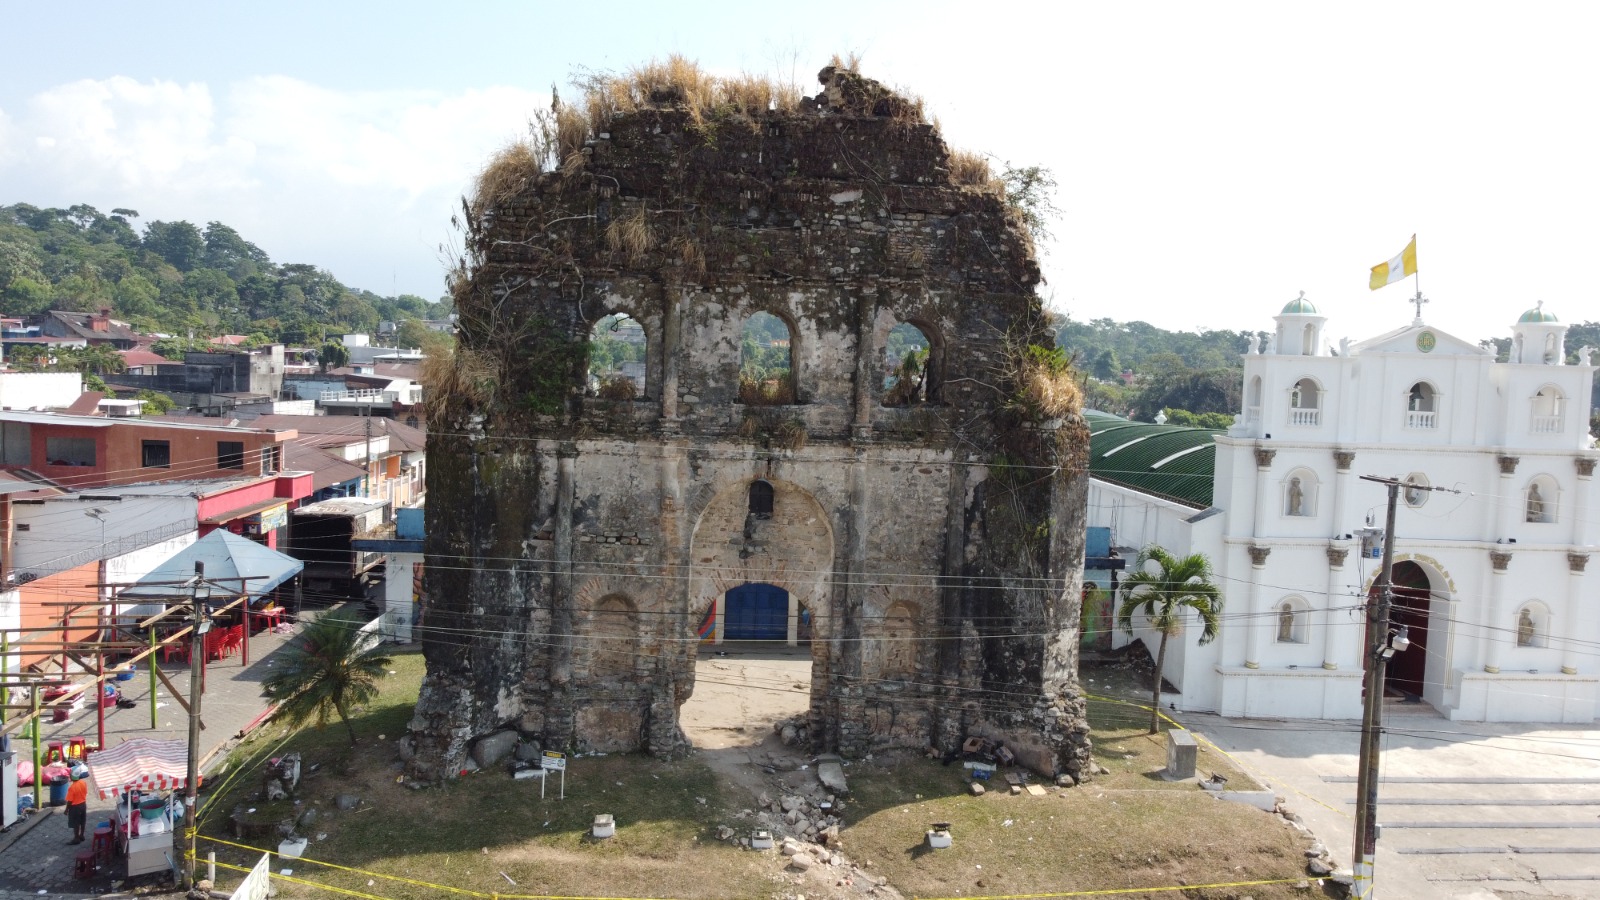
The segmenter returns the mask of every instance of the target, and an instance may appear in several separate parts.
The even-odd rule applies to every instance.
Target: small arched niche
[[[901,601],[890,605],[883,622],[880,677],[884,679],[904,680],[914,677],[916,670],[916,625],[918,618],[916,607],[912,604]]]
[[[633,400],[651,396],[647,369],[648,351],[648,337],[641,324],[624,313],[612,313],[597,319],[590,333],[588,375],[585,386],[587,395],[609,400]]]
[[[925,328],[906,320],[890,330],[886,339],[884,355],[885,368],[883,405],[893,407],[911,406],[927,402],[938,402],[941,393],[942,371],[940,345]]]
[[[1560,496],[1558,483],[1550,475],[1538,475],[1530,481],[1524,492],[1524,522],[1536,524],[1551,524],[1557,522],[1558,518]]]
[[[1281,643],[1303,644],[1308,642],[1310,605],[1303,599],[1296,596],[1283,599],[1275,608],[1276,642]]]
[[[1551,627],[1549,609],[1540,601],[1531,601],[1522,605],[1517,612],[1513,623],[1515,646],[1527,648],[1542,648],[1547,646]]]
[[[591,647],[591,673],[597,676],[611,676],[629,674],[634,671],[639,645],[638,616],[634,603],[626,595],[612,594],[602,598],[591,613],[590,641]]]
[[[751,482],[748,492],[748,514],[752,517],[759,520],[769,520],[773,516],[775,491],[772,483],[758,479]]]
[[[783,318],[767,312],[756,312],[746,320],[740,335],[741,359],[739,393],[739,402],[749,405],[789,405],[797,402],[797,390],[794,374],[794,332]]]
[[[1318,485],[1315,474],[1308,468],[1297,468],[1289,473],[1283,483],[1283,515],[1289,517],[1314,517],[1316,513],[1317,491]]]

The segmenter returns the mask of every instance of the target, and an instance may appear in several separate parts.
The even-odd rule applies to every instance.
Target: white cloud
[[[59,206],[85,202],[105,208],[124,206],[139,209],[146,219],[220,220],[236,228],[279,260],[311,262],[331,268],[345,283],[387,294],[395,290],[437,296],[443,284],[436,253],[457,197],[491,151],[525,129],[529,112],[548,100],[532,92],[497,87],[450,93],[411,91],[338,91],[283,76],[251,78],[213,92],[209,86],[118,77],[61,84],[31,97],[14,118],[0,111],[0,182],[9,188],[0,201]]]

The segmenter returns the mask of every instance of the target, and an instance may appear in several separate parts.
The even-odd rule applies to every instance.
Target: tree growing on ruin
[[[320,730],[335,714],[347,729],[353,747],[356,742],[356,736],[348,714],[352,707],[370,702],[377,696],[379,680],[384,676],[391,659],[376,640],[360,631],[360,623],[352,617],[336,614],[323,617],[307,625],[298,640],[290,645],[281,666],[263,682],[263,691],[278,707],[274,717],[295,727],[311,720]]]
[[[1117,614],[1118,625],[1131,636],[1134,632],[1133,615],[1140,610],[1160,635],[1153,679],[1150,728],[1148,733],[1155,734],[1159,731],[1160,697],[1168,638],[1180,631],[1186,609],[1195,611],[1203,628],[1199,643],[1204,646],[1218,635],[1223,598],[1220,589],[1212,582],[1213,572],[1209,559],[1203,554],[1197,553],[1179,558],[1158,545],[1150,545],[1140,551],[1130,575],[1123,580],[1124,597]]]

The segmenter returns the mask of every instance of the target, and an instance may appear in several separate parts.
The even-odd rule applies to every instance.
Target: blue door
[[[759,640],[786,641],[790,599],[786,590],[763,583],[751,583],[729,590],[725,597],[723,636],[725,640]]]

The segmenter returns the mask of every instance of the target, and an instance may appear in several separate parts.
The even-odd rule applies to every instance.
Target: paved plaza
[[[1600,730],[1596,726],[1451,722],[1425,706],[1388,704],[1385,713],[1377,819],[1382,827],[1375,872],[1376,896],[1414,900],[1496,900],[1507,898],[1600,898]],[[1353,842],[1359,723],[1347,721],[1227,719],[1213,715],[1181,714],[1182,723],[1213,742],[1284,797],[1341,864],[1348,866]]]

